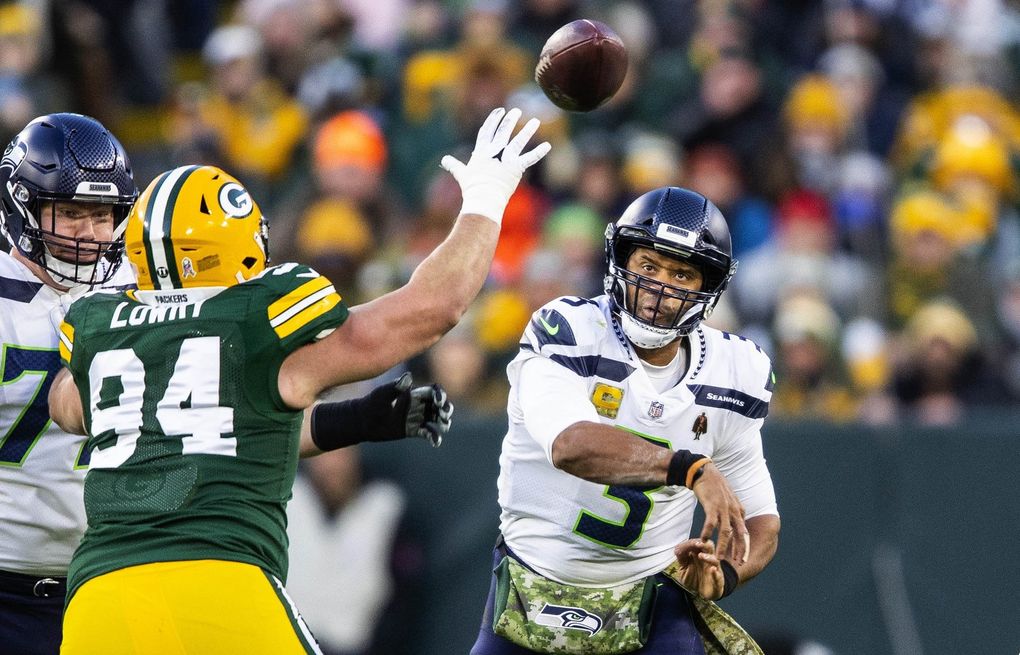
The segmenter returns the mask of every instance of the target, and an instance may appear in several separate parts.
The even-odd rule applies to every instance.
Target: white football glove
[[[524,170],[536,163],[550,151],[551,145],[545,141],[522,155],[522,150],[540,126],[540,121],[535,118],[530,119],[511,141],[510,137],[521,115],[521,111],[516,108],[507,111],[500,107],[491,112],[479,130],[475,147],[466,165],[450,155],[442,157],[441,166],[454,176],[461,188],[463,200],[461,214],[480,214],[500,224],[508,201],[516,189]]]

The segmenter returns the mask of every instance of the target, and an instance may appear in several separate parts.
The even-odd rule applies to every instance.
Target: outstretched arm
[[[502,214],[524,171],[544,156],[550,147],[546,142],[525,153],[524,148],[539,126],[538,119],[532,119],[511,139],[521,111],[496,109],[488,118],[479,131],[474,152],[466,165],[448,156],[441,162],[456,178],[462,190],[463,200],[462,211],[447,239],[420,264],[405,286],[368,303],[353,307],[347,320],[326,338],[295,351],[284,361],[279,377],[280,394],[289,407],[304,408],[312,404],[319,393],[326,388],[375,376],[429,347],[458,322],[486,280],[498,238]]]

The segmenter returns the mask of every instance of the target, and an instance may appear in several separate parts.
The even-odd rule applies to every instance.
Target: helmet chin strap
[[[55,277],[55,281],[62,285],[70,287],[83,286],[87,288],[92,285],[79,280],[84,279],[90,280],[94,279],[95,268],[103,258],[98,258],[96,263],[88,264],[72,264],[59,259],[50,253],[48,246],[44,244],[45,251],[44,258],[44,267]]]
[[[672,342],[690,331],[679,328],[663,328],[649,325],[636,319],[625,310],[619,313],[621,327],[625,335],[632,344],[643,349],[655,349],[660,348]],[[699,303],[687,311],[680,322],[682,324],[702,310],[703,308]]]
[[[620,319],[621,327],[628,340],[637,347],[644,349],[657,349],[669,344],[680,336],[680,330],[652,327],[638,321],[625,312],[620,312]]]

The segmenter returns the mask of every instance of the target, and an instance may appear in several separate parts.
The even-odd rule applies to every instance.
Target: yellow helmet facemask
[[[213,166],[183,166],[164,173],[155,179],[140,196],[128,216],[125,237],[125,251],[137,271],[139,288],[155,290],[234,285],[251,278],[264,270],[268,261],[267,227],[263,215],[248,192],[234,177]]]

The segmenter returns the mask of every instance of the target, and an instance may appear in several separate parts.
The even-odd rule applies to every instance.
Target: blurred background
[[[555,146],[511,198],[490,279],[462,324],[409,366],[418,379],[444,383],[457,407],[453,432],[438,453],[418,443],[366,446],[304,463],[292,506],[292,592],[327,652],[336,655],[467,653],[480,621],[498,512],[495,486],[507,388],[504,370],[531,312],[555,296],[601,294],[604,229],[636,195],[667,183],[693,188],[713,200],[728,218],[740,269],[709,324],[754,339],[774,359],[778,381],[764,438],[785,524],[778,556],[758,579],[722,604],[760,640],[767,653],[1014,653],[1020,650],[1020,506],[1015,479],[1020,457],[1020,4],[1003,0],[604,0],[30,0],[0,3],[0,136],[5,142],[36,114],[74,110],[100,119],[122,140],[132,159],[139,189],[164,169],[187,163],[219,164],[245,182],[270,220],[273,260],[307,262],[332,279],[351,305],[399,286],[448,231],[460,207],[459,188],[437,163],[446,152],[467,157],[480,122],[494,106],[516,106],[543,119],[541,135]],[[560,25],[581,17],[603,20],[620,34],[631,56],[625,85],[608,104],[589,114],[565,114],[546,101],[531,77],[542,43]]]

